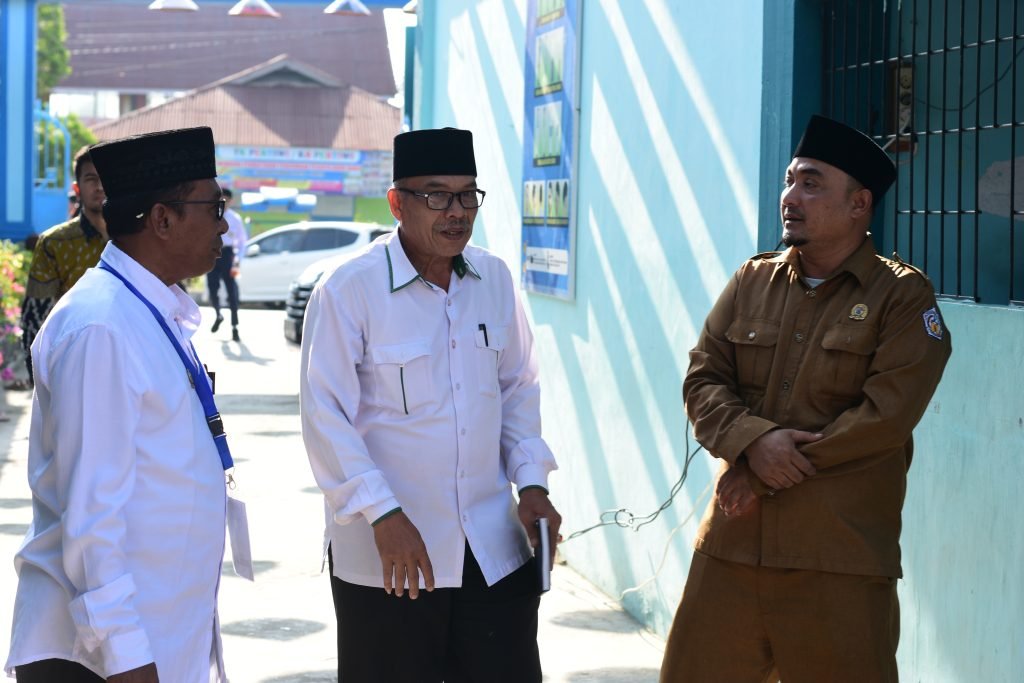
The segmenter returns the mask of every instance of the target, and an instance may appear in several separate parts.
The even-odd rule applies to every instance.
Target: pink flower
[[[14,373],[12,369],[8,367],[4,367],[0,372],[0,379],[6,382],[14,379]]]
[[[23,284],[16,282],[12,282],[12,289],[15,293],[19,294],[23,294],[25,292],[25,288]]]

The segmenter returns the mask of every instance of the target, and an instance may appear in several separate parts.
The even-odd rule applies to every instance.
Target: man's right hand
[[[159,679],[155,663],[151,663],[141,667],[107,677],[107,683],[159,683]]]
[[[797,450],[797,445],[816,441],[822,438],[823,434],[791,429],[775,429],[764,434],[747,446],[745,451],[749,465],[756,475],[768,486],[777,490],[788,488],[815,474],[816,470],[806,457]]]
[[[418,531],[403,511],[399,511],[378,522],[373,528],[375,540],[382,563],[384,587],[385,591],[390,594],[393,588],[396,595],[402,597],[407,579],[410,599],[417,599],[419,591],[419,577],[422,572],[427,592],[434,590],[434,578],[431,565],[426,548]]]

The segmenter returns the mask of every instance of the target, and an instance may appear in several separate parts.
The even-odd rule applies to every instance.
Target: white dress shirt
[[[323,277],[309,299],[302,339],[300,395],[303,436],[313,472],[328,505],[328,529],[336,576],[350,583],[383,587],[381,564],[370,524],[399,505],[421,533],[430,558],[437,587],[460,587],[467,539],[489,586],[521,566],[532,555],[509,484],[547,486],[547,475],[557,464],[541,433],[538,377],[532,337],[507,265],[487,251],[468,245],[446,291],[421,279],[404,252],[397,231],[377,239],[364,253]]]
[[[149,310],[113,275],[94,267],[56,304],[32,345],[35,379],[28,464],[34,519],[14,562],[19,576],[7,672],[19,665],[53,657],[78,662],[103,677],[155,662],[161,681],[189,683],[210,681],[212,664],[224,679],[215,605],[224,546],[226,496],[224,472],[199,401],[179,357]],[[131,282],[156,307],[186,347],[201,320],[197,305],[176,286],[167,286],[110,242],[101,257]]]
[[[225,211],[224,218],[228,225],[228,230],[223,236],[223,246],[233,248],[235,261],[238,263],[244,258],[244,253],[248,237],[242,218],[234,209],[228,208]]]

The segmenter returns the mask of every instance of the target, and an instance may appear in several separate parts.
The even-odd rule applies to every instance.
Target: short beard
[[[805,237],[796,237],[785,231],[781,239],[783,244],[788,247],[800,247],[806,245],[809,240]]]

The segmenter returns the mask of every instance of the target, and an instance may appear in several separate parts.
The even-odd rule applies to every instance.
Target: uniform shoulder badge
[[[936,308],[934,307],[924,312],[923,317],[925,329],[928,335],[940,341],[944,335],[941,317]]]
[[[867,305],[863,303],[859,303],[854,305],[851,309],[848,317],[853,320],[861,321],[867,318],[869,310]]]

